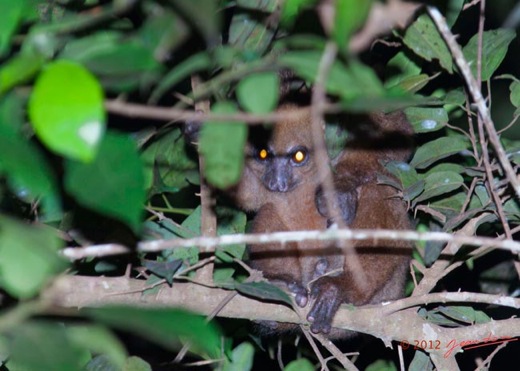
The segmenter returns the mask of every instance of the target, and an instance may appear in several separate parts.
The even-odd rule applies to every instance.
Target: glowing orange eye
[[[293,159],[296,163],[300,163],[305,160],[306,156],[305,152],[301,151],[303,150],[297,150],[293,155]]]
[[[265,149],[263,149],[259,151],[258,155],[259,159],[263,160],[267,159],[268,155],[268,151]]]

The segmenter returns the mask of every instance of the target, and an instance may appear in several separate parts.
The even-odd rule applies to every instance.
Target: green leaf
[[[124,365],[126,358],[126,351],[122,343],[117,338],[117,337],[104,327],[93,325],[76,325],[67,328],[67,335],[72,342],[84,349],[88,349],[91,353],[106,355],[113,365],[120,367]]]
[[[175,260],[163,262],[164,261],[155,261],[145,260],[144,265],[148,270],[157,276],[163,278],[171,285],[173,281],[173,276],[179,269],[182,265],[183,261],[179,259]]]
[[[53,230],[41,227],[31,226],[0,215],[0,286],[12,296],[22,299],[26,299],[35,296],[52,276],[64,270],[67,264],[56,252],[63,245]]]
[[[229,360],[226,358],[222,367],[221,371],[247,371],[252,369],[255,350],[252,344],[247,342],[243,342],[234,349]]]
[[[205,164],[205,175],[209,183],[221,189],[225,189],[237,183],[240,179],[243,167],[244,159],[244,149],[247,137],[247,126],[243,123],[237,123],[229,122],[223,123],[209,122],[203,125],[200,135],[199,148],[200,152],[204,158]],[[220,102],[213,106],[212,111],[216,113],[233,113],[237,112],[236,107],[230,102]]]
[[[348,67],[336,59],[331,68],[325,86],[329,93],[336,94],[343,98],[346,101],[358,98],[369,98],[382,96],[385,92],[382,84],[372,69],[360,63],[355,62],[351,62]],[[309,51],[292,51],[283,55],[278,59],[281,64],[294,70],[296,74],[309,81],[314,82],[316,78],[319,64],[322,56],[322,52],[318,50],[313,50]]]
[[[453,71],[453,64],[451,55],[445,43],[432,20],[428,15],[424,14],[419,17],[407,30],[403,42],[416,54],[428,61],[435,59],[439,60],[440,65],[451,74]]]
[[[45,61],[41,55],[29,52],[23,52],[10,59],[0,67],[0,97],[12,88],[33,78],[42,67]]]
[[[247,283],[244,283],[237,285],[236,289],[241,293],[246,295],[265,300],[272,301],[282,302],[288,304],[292,306],[292,301],[288,294],[278,287],[270,283],[266,282],[251,282]]]
[[[52,150],[67,157],[87,162],[92,160],[95,156],[101,139],[105,130],[106,118],[103,102],[103,92],[95,77],[80,65],[66,61],[58,61],[48,65],[37,80],[29,102],[29,115],[36,134],[43,143]]]
[[[169,90],[172,88],[183,79],[190,75],[210,68],[212,64],[211,59],[207,52],[202,52],[191,56],[184,61],[175,66],[172,70],[162,77],[158,84],[152,92],[148,103],[157,103],[160,98]]]
[[[107,133],[100,146],[98,155],[92,163],[82,163],[70,160],[66,162],[65,185],[66,190],[77,199],[77,201],[85,206],[118,219],[126,223],[136,232],[140,229],[142,211],[146,196],[144,185],[143,165],[138,153],[135,142],[126,135]]]
[[[172,3],[179,9],[183,16],[189,19],[192,24],[196,26],[208,45],[212,46],[220,43],[221,28],[223,19],[222,20],[224,12],[221,11],[219,2],[214,0],[200,0],[196,1],[190,0],[168,0]]]
[[[515,30],[509,29],[497,29],[495,30],[486,31],[483,33],[482,54],[482,61],[481,78],[483,82],[489,80],[495,71],[503,61],[507,52],[510,43],[516,36]],[[463,49],[464,55],[470,66],[472,73],[476,79],[477,75],[478,34],[475,34]]]
[[[413,166],[418,169],[425,169],[435,162],[442,159],[466,150],[468,147],[468,142],[464,137],[458,136],[451,137],[442,137],[427,143],[418,148],[413,158],[410,163]]]
[[[315,4],[318,0],[287,0],[283,2],[281,13],[281,24],[287,27],[291,27],[294,23],[298,15],[305,9]]]
[[[448,115],[445,109],[441,107],[437,108],[409,107],[404,110],[405,114],[412,125],[415,133],[422,133],[436,131],[444,127],[448,122]]]
[[[81,371],[90,358],[89,352],[73,341],[69,338],[68,329],[60,323],[56,322],[31,321],[15,328],[12,334],[11,349],[11,356],[8,362],[9,369],[14,370],[42,370],[65,371]]]
[[[364,23],[372,6],[372,1],[368,0],[336,0],[335,5],[335,14],[334,25],[332,35],[334,39],[340,48],[346,48],[351,37]]]
[[[520,108],[520,82],[518,81],[513,81],[510,85],[509,89],[510,91],[510,100],[513,105],[517,108]]]
[[[397,369],[394,363],[390,361],[386,360],[377,360],[368,366],[365,370],[366,371],[397,371]]]
[[[255,56],[263,55],[271,44],[276,33],[273,27],[269,26],[268,17],[276,10],[277,4],[277,0],[239,0],[237,8],[233,15],[229,29],[229,38],[228,43],[238,49],[242,50],[247,54],[251,54]]]
[[[485,323],[491,320],[486,314],[481,311],[473,309],[472,307],[464,306],[439,306],[439,312],[448,317],[457,321],[473,324],[476,323]]]
[[[160,61],[164,61],[170,57],[176,48],[180,46],[186,39],[189,35],[189,27],[178,14],[158,3],[152,3],[149,10],[143,25],[139,30],[139,37],[142,44],[146,47],[151,50],[156,59]]]
[[[433,371],[434,367],[432,362],[429,356],[425,353],[419,350],[417,350],[414,355],[414,357],[411,362],[409,366],[409,371]]]
[[[307,359],[305,358],[301,358],[296,360],[289,363],[284,369],[284,371],[311,371],[315,370],[315,369],[314,365]]]
[[[247,111],[255,113],[267,113],[272,111],[277,106],[279,94],[279,82],[277,73],[271,72],[263,72],[250,75],[240,81],[237,87],[236,94],[240,103]]]
[[[148,309],[120,306],[115,306],[86,310],[85,313],[89,316],[108,325],[124,330],[134,332],[138,335],[160,344],[172,350],[177,350],[179,346],[178,338],[193,344],[194,348],[208,354],[210,357],[217,358],[220,354],[220,333],[212,323],[206,323],[204,317],[190,313],[186,311],[178,309]]]
[[[425,182],[424,191],[415,201],[415,203],[429,199],[452,191],[457,189],[463,185],[464,181],[461,175],[457,173],[449,171],[442,171],[440,172],[432,173],[425,178]]]
[[[138,357],[134,356],[128,358],[123,369],[123,371],[152,371],[152,368],[149,363]]]
[[[26,5],[27,5],[25,0],[2,0],[0,3],[0,14],[2,14],[2,22],[0,22],[0,58],[9,50],[10,40],[12,36],[16,31],[22,19]]]
[[[41,196],[43,211],[43,220],[48,221],[56,220],[61,214],[61,202],[55,177],[49,165],[37,147],[17,133],[3,121],[3,117],[0,117],[0,174],[6,177],[10,188],[20,197],[26,201],[31,202]]]
[[[419,179],[418,175],[415,169],[408,164],[403,162],[395,161],[391,161],[385,164],[386,169],[399,180],[403,187],[403,188],[407,188],[411,186],[416,183]]]
[[[166,134],[153,139],[155,140],[145,148],[141,155],[145,164],[145,181],[146,187],[151,189],[151,194],[160,193],[164,191],[164,186],[172,188],[182,188],[191,184],[186,180],[193,174],[198,174],[198,164],[193,157],[189,155],[185,141],[179,128],[175,128]],[[159,186],[158,182],[161,182],[163,187]]]
[[[160,70],[161,66],[155,59],[151,50],[135,40],[125,41],[119,33],[113,32],[95,34],[91,36],[79,39],[69,43],[61,55],[61,58],[81,63],[99,78],[102,84],[108,89],[116,91],[126,91],[131,90],[137,87],[148,78],[153,79]]]

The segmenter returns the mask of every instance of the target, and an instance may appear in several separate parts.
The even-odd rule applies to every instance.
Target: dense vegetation
[[[515,29],[520,22],[511,1],[437,1],[440,11],[413,2],[352,0],[1,0],[0,5],[0,171],[0,360],[5,370],[125,370],[176,369],[188,365],[226,370],[247,370],[265,363],[288,370],[344,367],[374,370],[425,369],[487,368],[513,354],[520,331],[518,288],[520,244],[513,241],[520,223],[519,130],[515,124],[520,112],[520,77]],[[416,241],[407,298],[384,306],[340,309],[335,324],[380,338],[360,348],[358,340],[337,346],[360,354],[347,357],[323,338],[309,333],[287,335],[284,342],[258,336],[247,320],[300,321],[287,294],[259,278],[244,262],[248,216],[218,195],[240,179],[248,125],[274,123],[280,90],[279,71],[288,69],[312,88],[312,109],[327,120],[325,139],[331,155],[339,150],[348,134],[328,114],[404,110],[416,131],[417,149],[409,164],[391,162],[385,166],[399,181],[383,176],[378,180],[397,188],[417,223],[417,232],[401,233],[384,232],[383,238],[404,238]],[[197,120],[205,122],[197,152],[183,141],[180,123]],[[334,229],[321,234],[323,238],[363,237]],[[302,237],[277,236],[278,241]]]

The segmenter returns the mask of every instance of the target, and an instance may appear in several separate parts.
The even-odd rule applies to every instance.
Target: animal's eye
[[[292,159],[295,163],[300,164],[306,159],[307,155],[307,153],[303,150],[298,150],[292,154]]]
[[[266,160],[268,158],[269,154],[267,150],[265,149],[261,149],[258,153],[257,155],[260,160]]]

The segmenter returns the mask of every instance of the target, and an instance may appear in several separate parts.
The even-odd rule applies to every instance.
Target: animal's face
[[[248,166],[266,189],[272,192],[290,192],[304,182],[308,183],[316,181],[315,177],[316,171],[312,146],[312,139],[308,114],[304,114],[296,120],[283,121],[274,125],[273,130],[269,131],[259,127],[252,129],[250,134],[250,144],[248,150]]]

